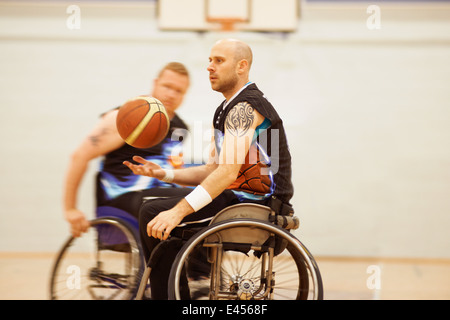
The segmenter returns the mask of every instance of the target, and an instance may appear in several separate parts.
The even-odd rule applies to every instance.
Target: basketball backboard
[[[299,0],[191,0],[158,0],[158,11],[159,29],[164,30],[199,31],[210,31],[217,30],[228,31],[237,30],[241,31],[282,32],[292,32],[297,30],[299,15]]]

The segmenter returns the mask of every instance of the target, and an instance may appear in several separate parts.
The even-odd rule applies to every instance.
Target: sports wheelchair
[[[319,269],[311,253],[290,231],[299,227],[299,223],[293,212],[280,214],[273,208],[253,203],[241,203],[224,209],[213,218],[207,227],[198,229],[178,227],[179,231],[155,248],[147,266],[141,254],[137,224],[119,210],[112,208],[101,208],[98,218],[92,221],[91,234],[86,242],[90,256],[89,260],[85,249],[75,250],[81,238],[69,239],[59,253],[52,273],[50,291],[51,299],[145,299],[149,297],[151,289],[149,281],[153,261],[157,261],[158,256],[165,253],[164,246],[175,241],[180,249],[171,268],[168,284],[168,299],[213,300],[323,300],[323,286]],[[202,274],[190,274],[190,270],[203,269]]]
[[[134,298],[145,266],[140,243],[137,219],[128,213],[117,208],[104,206],[96,209],[96,218],[90,221],[90,229],[79,238],[69,237],[57,254],[50,276],[50,299],[55,300],[129,300]]]

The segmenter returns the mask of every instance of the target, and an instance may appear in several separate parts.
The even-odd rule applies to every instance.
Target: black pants
[[[156,199],[148,201],[142,205],[140,212],[139,223],[140,235],[144,254],[146,261],[148,261],[154,249],[161,241],[147,235],[147,224],[161,212],[173,208],[178,202],[184,198],[184,195],[163,199]],[[150,276],[152,299],[157,300],[166,300],[168,297],[167,293],[168,289],[168,280],[172,264],[180,248],[179,243],[175,243],[164,248],[164,254],[158,256],[157,261],[151,261],[152,269]],[[213,216],[226,207],[239,203],[238,199],[231,190],[226,190],[217,197],[208,205],[196,212],[186,217],[182,222],[195,222],[183,228],[190,228],[203,226],[207,226]],[[179,233],[179,228],[175,228],[171,233]]]

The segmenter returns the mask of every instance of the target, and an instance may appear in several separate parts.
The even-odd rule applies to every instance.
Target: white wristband
[[[189,204],[194,210],[196,212],[211,202],[212,202],[212,199],[208,192],[200,185],[198,185],[192,192],[185,197],[186,200]]]
[[[169,170],[163,169],[164,173],[165,171],[165,176],[160,180],[167,183],[172,183],[174,179],[174,170]]]

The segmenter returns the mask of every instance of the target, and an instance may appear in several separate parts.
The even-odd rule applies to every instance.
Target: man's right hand
[[[80,237],[83,233],[87,231],[90,226],[90,224],[83,213],[83,212],[80,211],[76,209],[68,209],[70,210],[66,210],[65,215],[66,220],[68,221],[71,227],[71,233],[73,237]]]

